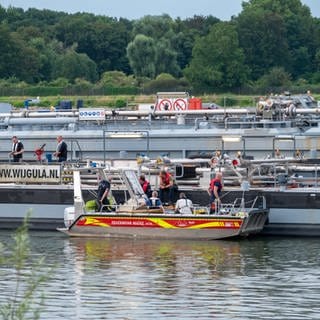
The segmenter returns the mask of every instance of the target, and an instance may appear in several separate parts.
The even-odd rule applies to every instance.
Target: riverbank
[[[80,96],[69,95],[63,96],[39,96],[39,103],[35,104],[30,102],[30,106],[35,105],[39,107],[46,108],[59,105],[60,101],[71,101],[72,107],[76,108],[80,101],[81,106],[86,107],[97,107],[122,108],[129,107],[134,108],[141,104],[147,103],[154,104],[156,101],[156,94],[152,95],[92,95]],[[258,100],[262,96],[254,95],[238,95],[227,93],[223,94],[214,94],[198,96],[202,101],[204,103],[214,103],[223,107],[242,107],[255,106]],[[35,98],[36,97],[18,96],[0,96],[0,102],[9,103],[16,108],[23,108],[26,100]],[[320,95],[313,95],[316,100],[320,101]]]
[[[40,100],[37,106],[47,108],[58,105],[60,101],[65,100],[71,101],[73,107],[76,107],[79,100],[84,107],[108,107],[113,108],[134,107],[144,103],[154,104],[156,100],[156,95],[119,95],[113,96],[110,96],[39,96]],[[197,98],[201,98],[203,103],[215,103],[222,106],[230,107],[239,106],[241,107],[254,106],[259,96],[237,95],[227,93],[218,95],[214,94],[200,96]],[[29,99],[35,98],[36,97],[18,96],[4,96],[0,98],[0,102],[4,102],[12,104],[15,108],[20,108],[24,107],[24,102]],[[29,105],[33,105],[31,101]]]

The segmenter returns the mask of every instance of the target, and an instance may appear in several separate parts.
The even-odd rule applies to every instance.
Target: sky
[[[131,20],[140,18],[146,15],[160,15],[166,13],[173,18],[179,17],[183,19],[197,15],[211,15],[222,20],[230,20],[231,16],[236,16],[241,12],[242,8],[241,4],[243,0],[155,0],[73,0],[69,1],[67,0],[0,0],[0,4],[6,8],[10,6],[26,9],[31,8],[44,9],[48,9],[56,11],[62,11],[70,13],[82,12],[86,12],[118,18],[122,17]],[[302,3],[307,5],[311,10],[311,14],[316,17],[320,17],[320,0],[301,0]]]

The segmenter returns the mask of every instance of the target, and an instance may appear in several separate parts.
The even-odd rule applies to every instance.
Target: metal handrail
[[[80,145],[78,141],[79,140],[73,139],[70,140],[71,144],[71,160],[75,160],[73,158],[74,152],[76,152],[76,150],[74,150],[74,142],[77,145],[79,153],[79,159],[76,159],[81,161],[82,159],[82,155],[83,153]]]

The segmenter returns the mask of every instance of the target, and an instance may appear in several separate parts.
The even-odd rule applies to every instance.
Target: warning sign
[[[156,111],[183,111],[188,109],[189,107],[189,101],[190,95],[186,92],[158,92],[157,94],[157,98],[155,108]]]
[[[172,110],[172,99],[161,99],[159,100],[158,101],[158,102],[156,106],[156,110],[163,111],[168,111]]]
[[[179,98],[179,99],[174,100],[173,104],[173,108],[172,109],[176,111],[186,110],[187,108],[187,101],[188,100],[184,99]]]
[[[164,98],[166,99],[159,99],[157,104],[156,106],[156,110],[159,111],[179,111],[186,110],[188,105],[188,101],[189,100],[180,98],[174,99]]]

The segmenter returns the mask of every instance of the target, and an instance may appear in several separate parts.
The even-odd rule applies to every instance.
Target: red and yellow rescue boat
[[[239,212],[236,216],[220,215],[192,215],[185,216],[172,213],[156,213],[119,213],[115,212],[107,213],[91,213],[79,215],[69,227],[59,230],[71,236],[83,236],[126,237],[149,238],[182,239],[213,240],[247,235],[260,232],[264,226],[268,213],[267,209],[253,209],[248,212]]]
[[[195,207],[192,213],[188,214],[179,214],[175,213],[173,207],[169,208],[149,209],[147,206],[133,207],[127,204],[114,205],[111,212],[85,212],[81,192],[81,185],[79,175],[75,171],[74,176],[74,192],[75,206],[66,209],[65,216],[65,228],[59,228],[58,230],[70,236],[95,237],[130,237],[143,238],[208,240],[223,239],[259,233],[263,228],[268,216],[268,211],[265,206],[265,199],[258,197],[249,205],[241,201],[236,201],[232,204],[220,204],[214,213],[210,213],[209,208],[203,207],[199,208]],[[133,174],[129,176],[132,182],[136,183]],[[139,194],[144,191],[138,190]]]

